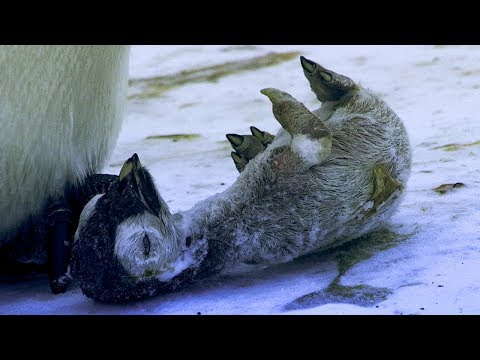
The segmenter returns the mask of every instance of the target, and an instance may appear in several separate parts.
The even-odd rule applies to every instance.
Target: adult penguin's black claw
[[[51,291],[55,294],[64,293],[67,289],[70,283],[69,264],[71,253],[70,241],[72,237],[72,213],[65,202],[56,202],[49,207],[48,212],[48,221],[49,229],[47,238],[48,268],[48,274]]]

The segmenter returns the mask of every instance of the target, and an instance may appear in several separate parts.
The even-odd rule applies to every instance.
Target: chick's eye
[[[149,238],[147,234],[145,234],[143,238],[143,250],[144,256],[150,255],[149,254],[151,250],[151,244]]]

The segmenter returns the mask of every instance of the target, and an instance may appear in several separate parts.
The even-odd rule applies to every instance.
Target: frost
[[[320,155],[324,147],[321,140],[311,138],[305,135],[293,135],[291,146],[293,151],[299,155],[310,167],[319,163],[321,159]]]

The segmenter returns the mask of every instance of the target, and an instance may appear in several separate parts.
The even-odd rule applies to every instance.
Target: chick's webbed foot
[[[266,147],[274,140],[274,136],[253,126],[250,127],[252,135],[227,134],[226,136],[234,150],[231,154],[233,160],[236,167],[239,172],[242,172],[250,160],[254,159],[256,155],[265,150]]]
[[[294,98],[289,94],[280,90],[272,88],[261,89],[261,93],[267,96],[272,103],[272,111],[275,117],[280,124],[291,136],[290,152],[285,152],[285,159],[291,158],[297,161],[297,171],[302,171],[319,164],[327,160],[331,153],[332,142],[331,133],[327,126],[313,113],[306,108],[305,105]]]

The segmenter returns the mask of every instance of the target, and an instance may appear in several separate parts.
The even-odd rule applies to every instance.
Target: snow
[[[135,46],[132,50],[130,69],[132,80],[176,73],[180,71],[264,55],[270,52],[296,51],[326,67],[350,77],[383,97],[403,120],[409,134],[413,151],[412,172],[403,203],[390,222],[390,231],[405,235],[405,239],[387,249],[375,251],[372,256],[357,263],[339,277],[342,286],[362,285],[390,290],[386,298],[368,305],[352,302],[311,303],[296,309],[288,306],[303,296],[324,291],[339,275],[339,263],[334,254],[308,256],[285,264],[248,270],[240,274],[211,279],[173,293],[125,305],[103,305],[87,299],[76,286],[63,295],[51,295],[45,275],[23,282],[0,284],[0,314],[198,314],[383,314],[480,314],[480,308],[480,166],[480,145],[465,146],[453,151],[437,148],[448,144],[470,144],[480,140],[480,122],[477,117],[480,94],[479,46],[225,46]],[[225,133],[248,134],[250,124],[274,134],[280,128],[271,112],[271,105],[259,90],[270,86],[286,91],[313,110],[319,106],[303,74],[298,58],[275,65],[221,77],[215,82],[198,82],[172,88],[156,97],[129,100],[127,117],[116,148],[105,173],[118,173],[123,162],[135,152],[151,171],[160,192],[173,212],[190,209],[197,202],[225,189],[235,181],[237,175]],[[145,139],[148,135],[199,134],[187,140]],[[442,195],[432,190],[441,184],[459,182],[466,184]]]
[[[292,151],[299,155],[302,159],[308,166],[312,166],[320,163],[322,159],[320,154],[323,154],[322,150],[329,145],[328,149],[330,149],[331,145],[330,139],[326,139],[322,141],[315,140],[310,138],[306,135],[301,134],[297,134],[293,136],[291,144]]]

